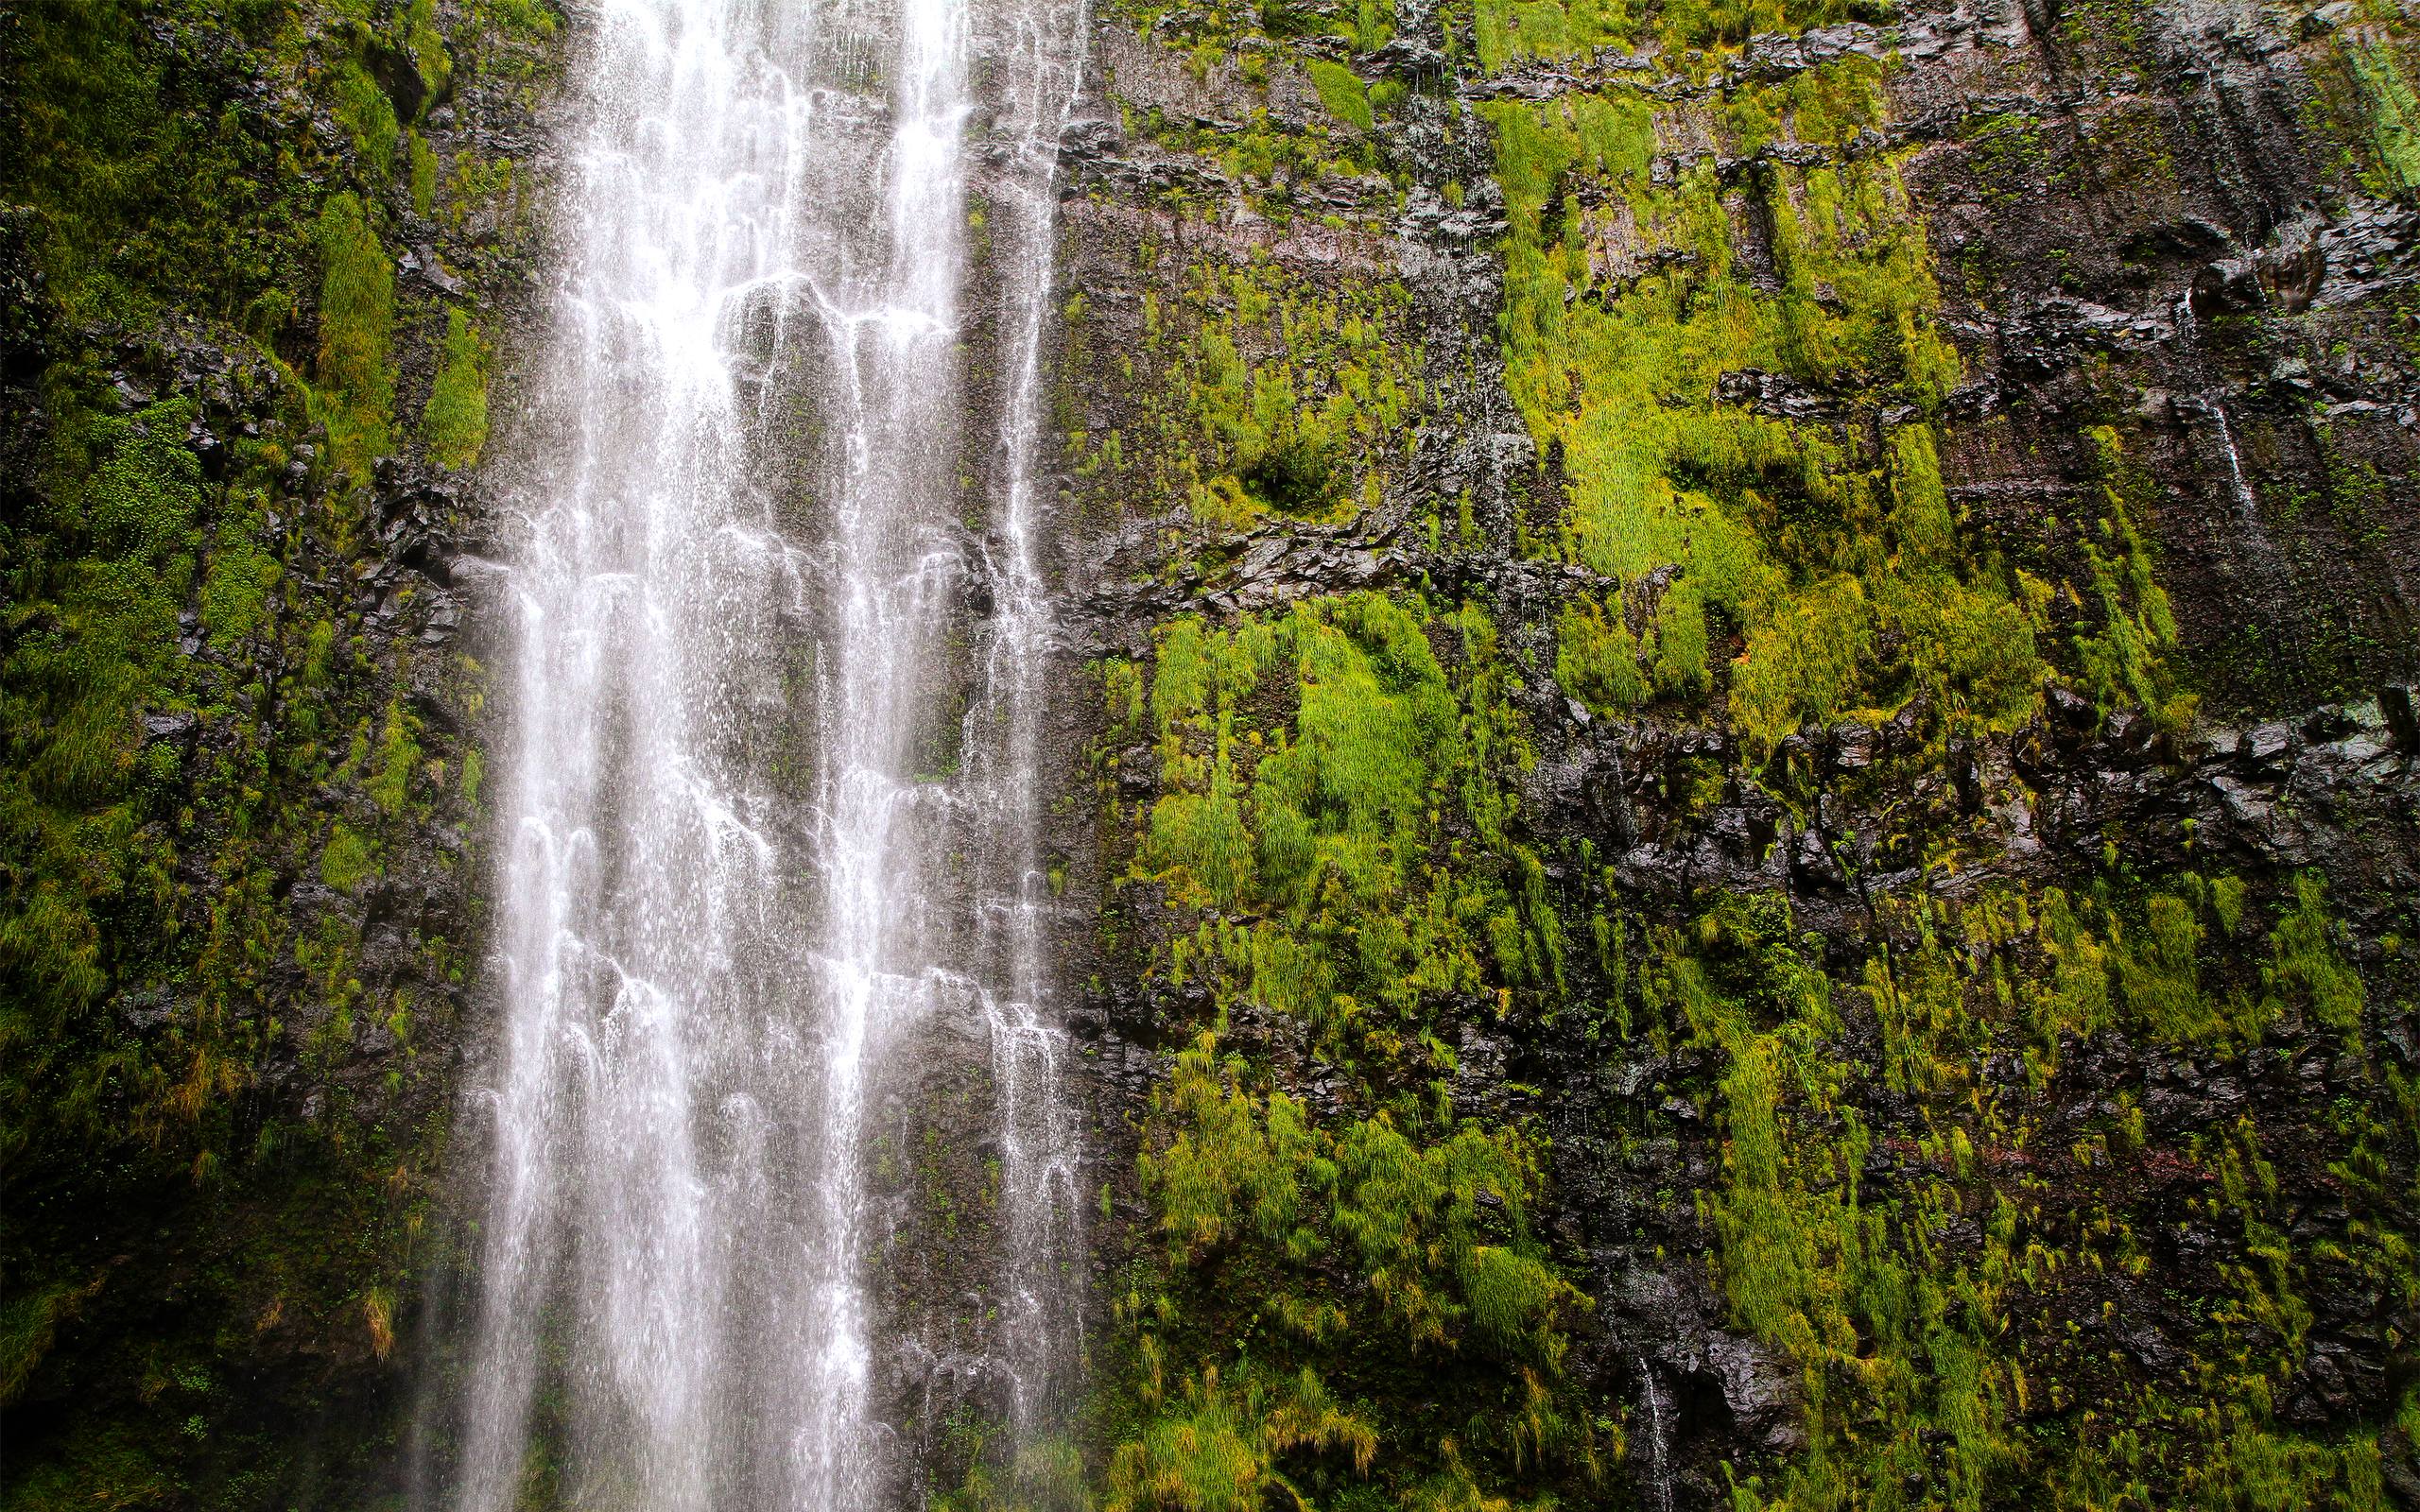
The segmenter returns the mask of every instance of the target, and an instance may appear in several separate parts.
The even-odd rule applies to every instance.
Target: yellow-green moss
[[[394,317],[393,267],[360,199],[350,192],[330,196],[319,217],[317,236],[323,270],[320,285],[318,380],[322,413],[339,463],[357,473],[365,471],[371,459],[388,451],[395,379],[389,353]]]
[[[2360,1034],[2360,983],[2335,945],[2315,876],[2278,888],[2267,939],[2273,965],[2261,978],[2274,1003],[2240,1019],[2213,991],[2213,979],[2243,981],[2250,915],[2241,880],[2180,875],[2134,902],[1992,885],[1953,905],[1918,898],[1884,905],[1870,955],[1853,978],[1802,951],[1782,901],[1726,897],[1685,930],[1665,930],[1636,988],[1651,1025],[1719,1053],[1722,1171],[1705,1201],[1719,1243],[1712,1272],[1737,1320],[1798,1366],[1806,1450],[1737,1486],[1742,1507],[1889,1505],[1920,1489],[1925,1504],[1975,1509],[2042,1491],[2057,1508],[2166,1505],[2150,1486],[2176,1485],[2183,1505],[2377,1507],[2377,1437],[2361,1427],[2333,1441],[2278,1424],[2274,1398],[2299,1367],[2315,1278],[2349,1269],[2403,1296],[2420,1282],[2394,1194],[2374,1183],[2386,1143],[2411,1150],[2414,1127],[2390,1133],[2373,1092],[2340,1098],[2323,1140],[2346,1153],[2330,1170],[2361,1205],[2348,1246],[2287,1234],[2280,1179],[2251,1113],[2204,1121],[2147,1167],[2142,1112],[2122,1091],[2084,1129],[2043,1121],[2039,1096],[2065,1037],[2094,1034],[2119,1004],[2145,1034],[2241,1053],[2270,1035]],[[2182,1370],[2109,1374],[2067,1319],[2080,1301],[2108,1317],[2101,1279],[2148,1273],[2147,1228],[2167,1218],[2167,1198],[2128,1172],[2181,1168],[2200,1175],[2185,1200],[2194,1220],[2224,1234],[2222,1296],[2166,1325]],[[2031,1037],[2028,1075],[2013,1088],[1986,1068]],[[1842,1039],[1849,1021],[1868,1012],[1879,1031],[1878,1057]],[[2228,946],[2204,929],[2204,910],[2232,919]]]
[[[1337,119],[1360,130],[1367,131],[1373,129],[1374,121],[1369,94],[1362,82],[1349,68],[1326,60],[1311,60],[1304,65],[1322,104]]]
[[[1649,682],[1641,667],[1637,642],[1624,621],[1618,597],[1611,607],[1599,604],[1593,596],[1580,595],[1563,610],[1557,624],[1557,679],[1564,690],[1600,717],[1627,713],[1649,697]]]
[[[1932,415],[1959,375],[1959,360],[1941,333],[1927,245],[1891,153],[1757,168],[1750,185],[1769,222],[1778,297],[1754,287],[1737,263],[1731,208],[1712,166],[1702,161],[1664,185],[1648,180],[1658,109],[1638,95],[1612,94],[1487,106],[1508,202],[1506,382],[1542,448],[1559,456],[1571,487],[1558,534],[1564,555],[1628,585],[1661,568],[1678,569],[1657,608],[1654,684],[1665,695],[1694,698],[1713,687],[1718,627],[1738,627],[1745,648],[1731,675],[1732,715],[1754,753],[1767,750],[1798,724],[1865,707],[1893,708],[1921,687],[1952,722],[2005,730],[2029,716],[2047,671],[2034,642],[2040,610],[1998,567],[1964,547],[1944,486]],[[1806,71],[1782,87],[1742,86],[1728,95],[1726,126],[1742,152],[1774,140],[1834,148],[1882,121],[1881,66],[1855,57]],[[1719,401],[1720,379],[1758,369],[1856,405],[1902,407],[1876,459],[1859,458],[1829,422],[1799,423]],[[1585,205],[1574,190],[1583,176],[1598,185]],[[1889,660],[1869,653],[1884,642],[1903,650]]]
[[[446,334],[440,352],[439,365],[423,416],[423,433],[432,460],[458,470],[475,467],[484,447],[489,426],[485,345],[462,311],[448,311]]]
[[[1409,450],[1420,390],[1420,350],[1407,325],[1408,295],[1399,285],[1306,287],[1274,263],[1257,258],[1239,265],[1198,264],[1171,301],[1147,294],[1144,338],[1133,387],[1149,397],[1135,469],[1128,469],[1122,438],[1072,438],[1079,472],[1113,490],[1131,490],[1141,464],[1152,469],[1154,486],[1184,496],[1196,522],[1217,530],[1241,529],[1270,513],[1330,520],[1357,511],[1378,494],[1388,472]]]

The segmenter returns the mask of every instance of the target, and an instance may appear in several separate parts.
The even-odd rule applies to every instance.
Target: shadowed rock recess
[[[2420,29],[2399,6],[2080,0],[1524,0],[732,6],[491,0],[20,0],[0,36],[0,1507],[1105,1511],[2420,1507]],[[694,697],[673,761],[731,905],[672,875],[635,779],[575,815],[540,768],[591,715],[529,659],[536,540],[605,453],[703,413],[718,419],[666,533],[749,578],[671,628],[585,592],[613,553],[548,582],[610,647],[679,632],[685,663],[601,679],[607,767]],[[634,162],[673,143],[644,121],[765,107],[712,213],[775,228],[659,317],[700,339],[581,403],[564,302],[600,235],[593,129],[619,109]],[[541,810],[614,859],[560,891],[601,919],[658,886],[657,943],[596,995],[595,1077],[511,1114],[506,1076],[529,1004],[527,841]],[[614,101],[604,60],[672,11],[729,18],[735,87]],[[682,1015],[665,1100],[615,1103],[614,1057]],[[512,1119],[562,1194],[535,1220],[509,1203]],[[845,984],[885,1052],[836,1091]],[[852,831],[842,775],[863,770],[897,822]],[[836,923],[851,875],[901,907]]]

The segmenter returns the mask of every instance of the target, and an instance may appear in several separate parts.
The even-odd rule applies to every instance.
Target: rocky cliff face
[[[1518,1505],[2398,1505],[2415,1503],[2415,1004],[2414,250],[2420,115],[2410,19],[2387,4],[1988,6],[1367,4],[1103,9],[1086,115],[1066,136],[1055,424],[1063,649],[1050,834],[1062,995],[1085,1049],[1093,1255],[1089,1406],[1065,1441],[1008,1452],[971,1392],[896,1372],[937,1500],[956,1506]],[[479,1028],[479,458],[529,311],[556,24],[520,6],[203,9],[60,4],[7,18],[0,285],[6,285],[5,1005],[8,1295],[0,1348],[12,1504],[309,1505],[396,1485],[411,1314],[445,1247],[431,1215],[461,1047]],[[933,1084],[881,1177],[910,1244],[888,1304],[948,1366],[959,1224],[988,1222],[980,1089]]]
[[[2412,1325],[2410,904],[2414,868],[2411,42],[2400,11],[2180,6],[1621,8],[1488,2],[1466,8],[1129,9],[1100,18],[1099,88],[1065,243],[1066,594],[1090,615],[1075,687],[1098,700],[1064,840],[1100,924],[1080,969],[1108,1118],[1098,1441],[1106,1505],[1222,1505],[1223,1490],[1368,1504],[2380,1505],[2419,1497],[2405,1396]]]
[[[480,665],[471,606],[479,507],[467,480],[489,431],[488,370],[531,276],[536,120],[557,32],[546,12],[517,5],[428,6],[394,8],[31,4],[0,20],[0,283],[5,283],[6,506],[0,512],[0,1037],[7,1178],[0,1370],[10,1505],[316,1505],[390,1473],[406,1317],[435,1247],[424,1222],[451,1115],[454,1052],[479,951]]]

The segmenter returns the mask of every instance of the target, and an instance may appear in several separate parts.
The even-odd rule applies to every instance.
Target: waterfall
[[[475,1070],[462,1125],[488,1143],[467,1225],[470,1277],[416,1499],[431,1512],[566,1504],[862,1510],[892,1498],[897,1435],[880,1407],[889,1350],[869,1268],[881,1217],[869,1182],[868,1125],[887,1074],[941,1016],[977,1015],[989,1033],[1003,1168],[997,1316],[1020,1430],[1040,1433],[1064,1385],[1077,1306],[1076,1141],[1048,994],[1037,783],[1049,610],[1037,550],[1044,511],[1033,474],[1052,270],[1057,135],[1076,92],[1082,11],[1041,0],[764,4],[756,0],[604,0],[574,64],[583,125],[562,206],[560,316],[505,489],[518,509],[499,791],[494,1044]],[[1006,212],[995,311],[971,286],[970,182]],[[953,666],[952,647],[979,570],[994,605],[977,666]],[[983,320],[1007,358],[997,394],[967,377],[969,331]],[[973,917],[940,873],[956,843],[987,858]],[[971,465],[967,439],[995,409],[993,455]],[[979,687],[962,721],[948,693],[962,676]]]
[[[1063,1078],[1066,1035],[1047,1008],[1046,917],[1051,890],[1040,843],[1040,750],[1052,613],[1037,558],[1036,531],[1042,518],[1033,464],[1040,436],[1043,356],[1051,296],[1060,136],[1076,102],[1085,10],[1076,2],[1020,23],[1007,118],[1019,166],[997,193],[1009,337],[998,443],[998,502],[987,565],[995,608],[986,657],[985,696],[968,715],[990,728],[969,728],[978,812],[988,816],[993,861],[986,878],[984,929],[987,957],[1000,964],[985,1001],[1000,1107],[1002,1190],[1010,1240],[1008,1301],[998,1340],[1012,1381],[1011,1426],[1025,1437],[1047,1431],[1067,1408],[1068,1371],[1080,1333],[1081,1206],[1077,1160],[1080,1144]]]

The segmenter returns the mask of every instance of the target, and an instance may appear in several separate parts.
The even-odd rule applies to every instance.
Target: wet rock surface
[[[1064,281],[1087,301],[1082,352],[1143,352],[1181,297],[1168,261],[1230,267],[1266,258],[1308,287],[1399,279],[1428,362],[1418,431],[1362,507],[1305,520],[1275,509],[1223,525],[1162,476],[1107,498],[1070,467],[1069,659],[1151,662],[1179,620],[1237,627],[1365,590],[1486,606],[1533,759],[1519,775],[1519,833],[1539,851],[1569,932],[1597,908],[1598,962],[1531,1008],[1433,998],[1426,1031],[1457,1048],[1450,1093],[1466,1115],[1531,1120],[1552,1142],[1543,1228],[1596,1304],[1571,1356],[1592,1400],[1622,1414],[1637,1504],[1715,1505],[1751,1467],[1773,1488],[1808,1447],[1807,1375],[1754,1320],[1711,1261],[1737,1229],[1737,1048],[1632,1020],[1657,930],[1729,939],[1726,909],[1774,908],[1796,958],[1833,982],[1824,1136],[1865,1130],[1853,1184],[1871,1207],[1941,1201],[1945,1173],[1966,1194],[1923,1251],[1943,1277],[1990,1249],[1991,1190],[2034,1193],[2048,1249],[2077,1244],[2074,1212],[2121,1213],[2147,1247],[2138,1263],[2005,1304],[2026,1338],[2076,1330],[2087,1350],[2044,1350],[2031,1401],[1998,1408],[2049,1445],[2029,1474],[2077,1452],[2077,1404],[2197,1392],[2210,1326],[2187,1300],[2230,1283],[2260,1239],[2213,1209],[2229,1130],[2256,1128],[2273,1152],[2322,1147],[2330,1108],[2377,1100],[2408,1069],[2410,901],[2420,883],[2420,778],[2410,707],[2420,513],[2411,490],[2412,362],[2390,335],[2412,257],[2410,194],[2327,179],[2319,114],[2342,106],[2332,39],[2351,11],[2246,17],[2189,5],[2139,13],[2133,43],[2016,4],[1959,5],[1745,41],[1712,73],[1609,46],[1578,62],[1445,63],[1434,30],[1349,55],[1357,76],[1413,91],[1380,134],[1399,209],[1316,226],[1338,182],[1268,182],[1176,135],[1107,124],[1182,120],[1232,135],[1250,115],[1242,71],[1222,60],[1184,79],[1126,29],[1104,27],[1105,99],[1065,158],[1074,178]],[[1615,605],[1643,645],[1677,568],[1620,580],[1566,558],[1550,534],[1570,477],[1506,398],[1497,337],[1508,219],[1475,108],[1631,89],[1675,109],[1846,59],[1888,62],[1889,121],[1833,147],[1781,141],[1739,154],[1658,123],[1648,176],[1660,185],[1704,166],[1751,198],[1766,172],[1894,155],[1927,230],[1962,370],[1943,403],[1942,478],[1962,531],[2054,581],[2082,560],[2052,527],[2108,507],[2085,431],[2120,429],[2197,712],[2169,717],[2055,675],[2010,729],[1944,735],[1952,716],[1924,696],[1805,725],[1766,747],[1723,706],[1594,709],[1558,665],[1557,617],[1587,597]],[[2035,910],[2007,945],[1966,944],[1978,977],[2054,971],[2039,899],[2090,891],[2125,912],[2185,874],[2236,877],[2272,894],[2320,876],[2366,992],[2364,1052],[2291,1015],[2248,1047],[2184,1055],[2138,1020],[2035,1045],[1980,1028],[1955,1082],[2026,1132],[1954,1169],[1930,1148],[1950,1114],[1886,1070],[1901,1040],[1876,967],[2013,897]],[[1118,921],[1080,1013],[1105,1107],[1131,1109],[1203,1024],[1322,1120],[1347,1122],[1380,1094],[1257,996],[1168,978],[1165,943],[1200,920],[1136,857],[1148,841],[1080,862],[1075,890]],[[2279,1430],[2327,1438],[2372,1420],[2413,1320],[2392,1288],[2328,1286],[2307,1337],[2277,1368]],[[1666,404],[1743,412],[1871,449],[1912,409],[1852,387],[1745,365]],[[1171,792],[1158,748],[1126,739],[1098,751],[1069,791],[1139,832]],[[2274,1218],[2307,1246],[2342,1244],[2366,1221],[2349,1210],[2318,1162],[2275,1154]],[[1127,391],[1081,381],[1073,427],[1133,438],[1150,421]],[[1686,255],[1671,251],[1576,278],[1566,303],[1608,303]],[[1124,1180],[1102,1243],[1124,1263],[1151,1242],[1154,1208]],[[1270,87],[1273,129],[1320,130],[1320,116]],[[2257,942],[2209,970],[2257,996]],[[2044,644],[2089,631],[2072,606],[2049,606]],[[1951,1434],[1927,1426],[1909,1445],[1939,1474]],[[2145,1131],[2124,1156],[2083,1150],[2135,1118]],[[1555,186],[1569,215],[1602,206],[1577,174]],[[1249,207],[1289,187],[1293,216],[1272,222]],[[2212,1476],[2235,1473],[2200,1445],[2176,1452]],[[2386,1484],[2413,1479],[2390,1435]],[[2148,187],[2116,163],[2155,162]]]

